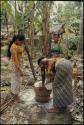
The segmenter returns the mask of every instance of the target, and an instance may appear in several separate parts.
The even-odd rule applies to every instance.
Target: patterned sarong
[[[72,86],[72,67],[71,62],[65,59],[65,60],[62,61],[61,64],[59,64],[57,65],[54,79],[53,84],[53,106],[55,107],[59,107],[59,108],[68,106],[69,105],[73,102]]]

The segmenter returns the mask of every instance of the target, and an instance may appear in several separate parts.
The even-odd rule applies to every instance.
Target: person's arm
[[[42,85],[44,88],[45,78],[45,69],[41,68],[41,73],[42,81]]]

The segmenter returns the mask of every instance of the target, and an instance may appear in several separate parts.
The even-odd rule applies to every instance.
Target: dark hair
[[[61,35],[57,33],[53,33],[53,37],[56,37],[54,36],[58,37]]]
[[[10,49],[13,43],[17,40],[21,41],[25,40],[25,36],[22,34],[16,34],[18,35],[14,35],[8,46],[7,55],[7,56],[10,60],[11,56],[11,54]]]
[[[38,62],[38,65],[40,65],[40,63],[42,60],[43,59],[46,57],[40,57],[37,62]]]

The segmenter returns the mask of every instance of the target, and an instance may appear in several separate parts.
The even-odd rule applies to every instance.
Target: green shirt
[[[55,47],[51,49],[51,53],[62,54],[63,54],[62,48],[60,47]]]

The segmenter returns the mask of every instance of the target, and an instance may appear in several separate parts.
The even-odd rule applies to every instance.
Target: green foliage
[[[9,0],[7,1],[1,1],[2,7],[1,5],[1,10],[2,14],[1,17],[3,21],[4,19],[4,13],[6,12],[8,17],[8,21],[10,20],[14,28],[15,26],[17,30],[21,28],[25,28],[23,29],[27,32],[24,32],[28,34],[28,31],[32,31],[33,30],[37,32],[40,31],[40,33],[41,33],[43,25],[42,22],[44,21],[42,20],[43,14],[42,5],[45,4],[44,1],[33,1],[35,0],[29,1],[23,1],[16,0],[16,17],[15,14],[15,1],[11,1]],[[50,17],[49,21],[51,24],[56,23],[64,23],[65,25],[65,32],[66,36],[65,40],[69,50],[74,50],[74,52],[77,48],[77,47],[79,40],[80,23],[81,11],[81,6],[82,6],[81,2],[77,2],[73,1],[74,2],[69,1],[65,1],[63,2],[64,4],[59,3],[58,5],[56,1],[53,2],[51,1],[46,1],[48,5],[48,10],[50,15],[52,11],[53,18]],[[74,35],[72,37],[70,34],[69,29],[72,30]],[[39,40],[40,41],[39,44],[41,44],[41,41]],[[52,10],[56,9],[55,10],[55,11]],[[51,18],[51,22],[50,21]]]
[[[77,35],[76,37],[70,38],[69,37],[68,41],[67,45],[68,43],[68,48],[69,50],[73,50],[73,51],[77,50],[78,43],[79,41],[79,37]]]
[[[4,10],[6,12],[8,16],[12,16],[13,17],[12,9],[11,6],[8,1],[1,1],[1,12],[3,13]]]
[[[17,9],[16,12],[16,19],[15,17],[16,24],[18,28],[21,27],[22,27],[23,21],[24,21],[21,13],[20,12],[19,13]]]
[[[67,27],[69,29],[73,30],[75,34],[79,34],[80,28],[80,24],[81,10],[82,3],[81,2],[67,1],[69,2],[65,1],[64,4],[59,3],[57,7],[57,10],[54,15],[57,15],[55,16],[54,16],[53,20],[55,24],[55,22],[62,23],[66,24],[65,25],[65,27]]]
[[[72,56],[73,54],[73,53],[77,51],[78,44],[80,41],[80,37],[78,36],[73,35],[69,35],[68,38],[65,34],[63,41],[62,41],[65,45],[66,43],[66,46],[68,50],[68,51]]]

